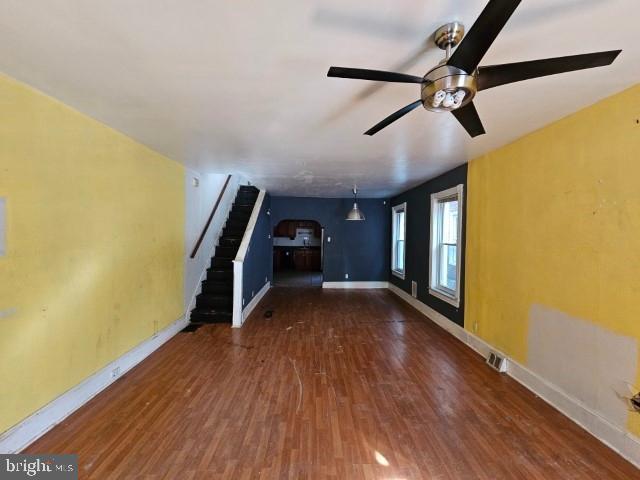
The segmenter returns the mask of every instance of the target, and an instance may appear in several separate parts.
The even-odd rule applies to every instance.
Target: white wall
[[[228,214],[236,195],[239,184],[244,180],[238,175],[232,176],[215,216],[199,249],[195,258],[191,260],[190,255],[218,197],[227,177],[227,174],[203,174],[187,169],[185,175],[185,260],[184,293],[185,309],[189,310],[196,294],[200,291],[201,278],[205,270],[209,266],[211,257],[227,218]],[[198,178],[199,184],[198,188],[193,185],[193,178]]]

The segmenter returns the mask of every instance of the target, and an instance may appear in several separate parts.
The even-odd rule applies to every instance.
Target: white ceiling
[[[376,90],[371,82],[326,78],[330,65],[392,70],[400,66],[407,73],[422,75],[442,58],[439,49],[430,46],[409,66],[406,62],[424,47],[426,38],[441,24],[458,19],[469,28],[488,0],[17,0],[3,0],[0,5],[0,70],[59,99],[200,172],[240,173],[274,193],[308,196],[346,196],[355,181],[364,196],[386,196],[401,191],[640,81],[640,43],[637,38],[640,13],[636,0],[524,0],[483,61],[484,65],[623,48],[623,53],[611,67],[545,78],[481,92],[475,100],[488,134],[471,140],[451,115],[416,110],[373,138],[361,134],[390,113],[419,98],[419,85],[389,83]]]

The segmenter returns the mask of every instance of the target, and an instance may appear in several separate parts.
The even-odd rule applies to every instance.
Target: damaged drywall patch
[[[555,385],[566,393],[574,397],[618,427],[625,429],[629,412],[628,404],[629,388],[637,379],[638,343],[635,338],[619,335],[592,323],[544,306],[535,304],[531,308],[529,314],[528,359],[527,364],[528,368]]]
[[[17,313],[17,309],[15,308],[7,308],[9,309],[1,310],[0,311],[0,319],[11,317]]]

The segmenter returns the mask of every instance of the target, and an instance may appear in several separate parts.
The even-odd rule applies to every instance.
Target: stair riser
[[[259,194],[259,192],[239,192],[236,196],[236,200],[239,199],[256,201]]]
[[[230,213],[248,213],[250,217],[250,215],[253,210],[255,202],[251,202],[247,203],[234,203],[234,205]]]
[[[229,220],[240,221],[244,221],[248,223],[251,213],[246,211],[239,211],[237,212],[231,212],[229,216]]]
[[[242,237],[244,234],[245,228],[241,229],[228,227],[223,228],[223,237],[229,236],[232,237]]]
[[[223,259],[231,259],[235,258],[238,250],[238,247],[225,247],[217,246],[215,252],[215,257],[217,257]]]
[[[233,285],[219,285],[213,284],[211,285],[203,284],[202,289],[202,293],[208,294],[223,295],[233,295]]]
[[[233,205],[233,209],[247,209],[251,210],[255,204],[258,198],[254,198],[243,196],[237,196],[234,200]]]
[[[225,225],[227,228],[234,229],[244,232],[246,229],[248,222],[243,220],[228,220]]]
[[[192,313],[190,319],[191,323],[232,323],[232,315],[230,314],[203,315],[198,313]]]
[[[229,247],[238,248],[242,240],[241,238],[226,238],[222,237],[219,241],[219,246],[224,247]]]
[[[244,212],[248,211],[251,212],[257,200],[256,198],[246,197],[236,197],[232,211],[237,212]]]
[[[214,309],[227,310],[231,311],[233,301],[231,297],[227,298],[219,298],[211,296],[206,295],[197,297],[196,308],[210,308]]]
[[[211,268],[214,269],[220,269],[231,270],[233,267],[233,263],[232,259],[228,258],[225,258],[215,257],[211,259]]]
[[[218,281],[222,281],[226,280],[233,279],[233,270],[229,270],[227,271],[208,271],[207,274],[207,280]]]

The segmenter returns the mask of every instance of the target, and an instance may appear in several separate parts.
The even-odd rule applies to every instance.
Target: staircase
[[[258,196],[259,190],[252,186],[240,186],[239,190],[217,246],[205,279],[202,283],[202,292],[196,298],[196,307],[191,312],[190,321],[195,324],[208,323],[232,323],[233,299],[233,262],[237,253]]]

